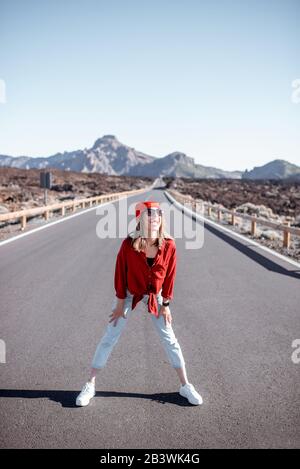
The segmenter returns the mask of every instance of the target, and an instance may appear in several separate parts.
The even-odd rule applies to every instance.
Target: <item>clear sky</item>
[[[197,163],[229,170],[243,170],[264,164],[276,158],[281,158],[300,165],[300,103],[292,101],[292,82],[300,77],[300,0],[150,0],[0,0],[0,154],[38,156],[49,156],[55,153],[91,147],[96,139],[106,134],[114,134],[121,142],[153,156],[161,157],[174,151],[181,151],[194,158]]]

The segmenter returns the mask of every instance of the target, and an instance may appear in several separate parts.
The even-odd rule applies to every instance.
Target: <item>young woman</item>
[[[179,391],[180,395],[188,399],[191,404],[196,405],[202,404],[202,398],[197,392],[192,384],[188,382],[186,372],[185,363],[182,352],[171,325],[172,319],[169,303],[173,296],[176,271],[176,247],[174,238],[166,232],[163,213],[158,202],[150,201],[136,203],[136,215],[137,223],[135,231],[123,240],[116,259],[114,282],[116,293],[113,303],[109,321],[105,332],[96,349],[91,365],[90,379],[86,382],[76,400],[76,405],[81,406],[88,405],[91,398],[95,396],[95,380],[98,370],[104,367],[127,322],[128,318],[138,302],[141,301],[146,305],[155,329],[159,335],[171,366],[176,369],[181,385]]]

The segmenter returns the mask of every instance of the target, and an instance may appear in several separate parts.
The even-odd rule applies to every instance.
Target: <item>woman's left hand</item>
[[[159,309],[159,316],[158,316],[159,318],[161,314],[162,316],[163,314],[166,326],[169,324],[171,325],[172,319],[172,318],[169,306],[167,306],[161,305]]]

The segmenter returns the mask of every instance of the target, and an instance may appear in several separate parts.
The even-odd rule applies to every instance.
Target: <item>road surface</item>
[[[95,209],[1,246],[0,257],[1,338],[6,344],[6,363],[0,363],[0,447],[7,448],[262,448],[270,447],[293,448],[300,446],[299,410],[300,366],[292,361],[292,342],[300,337],[300,273],[295,266],[216,228],[205,224],[203,248],[186,250],[185,239],[176,238],[178,260],[174,299],[171,305],[173,328],[183,351],[189,380],[203,396],[203,406],[192,406],[178,392],[180,383],[169,363],[148,315],[142,304],[136,308],[111,355],[105,369],[100,370],[97,381],[97,394],[88,407],[75,407],[75,399],[87,377],[92,356],[108,322],[114,289],[113,280],[115,258],[121,242],[120,238],[98,239],[95,228],[99,219]],[[162,189],[155,188],[145,193],[145,199],[169,202]],[[130,202],[141,200],[139,195],[130,198]]]

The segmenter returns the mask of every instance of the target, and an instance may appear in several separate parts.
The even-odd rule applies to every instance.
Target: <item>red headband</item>
[[[136,218],[138,218],[143,211],[147,208],[160,208],[159,202],[151,201],[146,201],[142,202],[138,202],[135,207]]]

